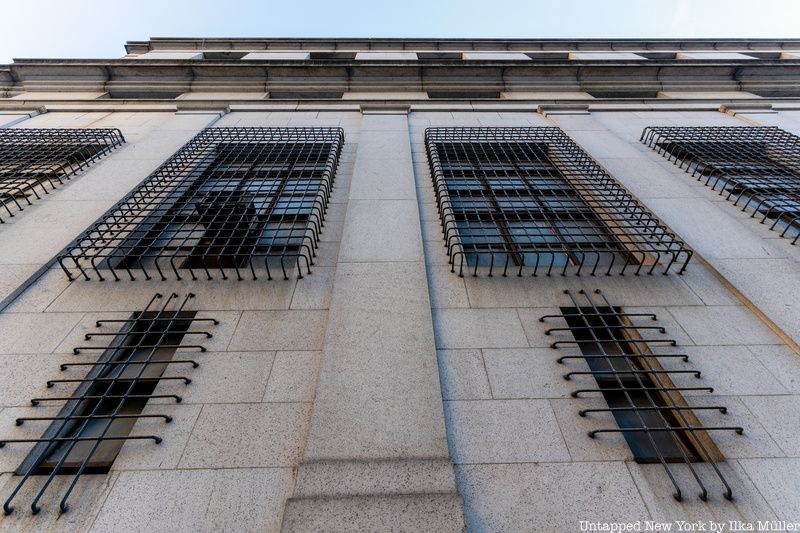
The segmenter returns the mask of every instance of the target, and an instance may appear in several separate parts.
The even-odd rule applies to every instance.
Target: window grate
[[[150,440],[158,444],[163,439],[156,435],[130,435],[135,423],[140,418],[157,418],[169,423],[173,417],[162,413],[142,413],[149,399],[170,399],[180,403],[183,399],[177,394],[156,394],[155,389],[160,381],[177,381],[188,384],[192,381],[186,376],[162,376],[169,365],[200,366],[194,359],[173,357],[179,351],[206,351],[201,344],[183,344],[183,338],[211,338],[211,332],[191,329],[193,323],[219,324],[215,318],[195,318],[195,312],[188,310],[188,303],[195,296],[191,293],[182,298],[174,293],[167,297],[157,293],[144,309],[123,320],[97,320],[96,327],[110,326],[119,327],[120,331],[111,333],[101,332],[85,334],[85,340],[105,339],[98,345],[73,348],[75,354],[98,350],[104,352],[96,362],[71,362],[60,365],[62,372],[74,368],[90,367],[83,377],[47,381],[47,388],[56,388],[78,384],[74,394],[35,398],[31,400],[33,406],[51,402],[66,402],[56,416],[17,417],[16,424],[52,422],[40,438],[17,438],[0,440],[0,447],[10,444],[34,444],[34,448],[16,472],[22,478],[2,506],[6,514],[13,512],[12,503],[25,485],[46,476],[33,490],[39,489],[30,506],[34,515],[41,511],[40,500],[58,475],[74,476],[60,501],[60,512],[67,512],[67,502],[82,474],[107,473],[125,441]]]
[[[0,223],[6,222],[2,216],[15,217],[14,213],[33,203],[31,199],[39,199],[97,160],[125,142],[123,135],[118,129],[17,129],[0,129]]]
[[[463,275],[465,264],[477,276],[479,267],[488,267],[489,276],[498,268],[504,277],[510,271],[520,276],[527,267],[535,277],[539,272],[567,274],[644,272],[651,274],[659,267],[665,275],[677,263],[682,274],[692,256],[692,251],[623,188],[562,131],[554,127],[525,128],[428,128],[424,136],[451,269]]]
[[[257,280],[257,269],[264,268],[270,280],[274,269],[279,269],[288,280],[287,265],[302,278],[304,270],[310,273],[344,138],[341,128],[209,128],[197,135],[79,237],[58,259],[69,279],[76,277],[106,279],[108,272],[115,281],[125,274],[133,281],[139,272],[147,279],[166,279],[169,274],[180,280],[187,272],[194,281],[200,273],[211,280],[217,272],[225,280],[233,273],[239,281],[248,273]]]
[[[683,492],[669,464],[684,463],[700,488],[699,497],[705,501],[708,497],[708,490],[694,463],[702,462],[709,464],[724,488],[723,495],[732,500],[732,490],[715,462],[724,459],[707,432],[732,431],[742,435],[744,428],[733,426],[702,426],[694,412],[704,410],[715,410],[725,414],[727,409],[719,405],[689,406],[681,395],[684,391],[713,393],[712,387],[676,385],[672,379],[686,374],[700,380],[701,372],[691,369],[666,369],[661,366],[660,359],[688,362],[688,356],[663,347],[677,346],[676,340],[660,337],[667,331],[659,325],[644,326],[636,323],[641,320],[657,321],[657,315],[650,313],[628,313],[613,305],[600,290],[593,291],[601,298],[599,303],[583,289],[577,295],[566,290],[573,307],[561,308],[561,314],[543,316],[539,320],[558,319],[565,321],[567,326],[547,329],[546,335],[570,332],[574,340],[557,340],[551,344],[552,348],[570,347],[579,349],[581,355],[563,355],[556,361],[565,365],[570,360],[583,360],[590,370],[571,370],[563,376],[568,380],[593,377],[597,386],[576,389],[571,394],[573,398],[600,393],[608,403],[608,408],[589,408],[578,411],[581,417],[594,413],[612,413],[619,427],[592,430],[588,434],[592,439],[603,433],[622,433],[638,462],[662,464],[675,490],[673,496],[681,502]]]
[[[751,210],[751,218],[759,217],[762,224],[770,223],[770,230],[779,230],[781,236],[791,238],[791,244],[797,244],[800,233],[800,138],[776,127],[649,127],[644,129],[641,138],[643,142],[701,180],[745,211]]]

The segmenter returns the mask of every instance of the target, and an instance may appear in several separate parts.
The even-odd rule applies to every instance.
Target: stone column
[[[418,530],[455,531],[463,530],[463,508],[455,487],[453,469],[449,458],[439,379],[406,112],[364,113],[356,156],[325,339],[311,427],[303,463],[299,469],[294,497],[287,502],[283,531],[340,530]]]

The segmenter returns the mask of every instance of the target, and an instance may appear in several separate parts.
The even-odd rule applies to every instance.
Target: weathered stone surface
[[[353,495],[392,495],[455,492],[456,489],[452,465],[448,459],[429,459],[407,460],[398,459],[381,461],[348,461],[306,462],[298,468],[295,497],[308,498],[320,496],[335,497]]]
[[[412,533],[424,530],[442,532],[460,532],[464,530],[464,521],[460,496],[453,494],[441,494],[432,493],[417,495],[413,494],[386,496],[292,499],[288,500],[281,532],[286,533],[312,531],[349,532],[371,531],[404,532]]]
[[[476,400],[472,401],[450,401],[444,402],[452,460],[457,464],[559,462],[570,461],[569,455],[550,404],[544,400]]]
[[[594,463],[547,464],[467,465],[457,467],[457,479],[464,498],[467,527],[470,531],[526,531],[547,533],[579,530],[579,520],[607,522],[631,521],[648,519],[649,514],[624,463],[620,462],[593,462]]]
[[[327,317],[327,311],[313,311],[293,310],[291,311],[244,311],[228,348],[235,351],[292,350],[321,350]]]
[[[528,343],[518,315],[515,309],[437,309],[433,311],[437,338],[437,347],[444,349],[471,348],[500,348],[527,347]]]
[[[309,405],[301,403],[261,403],[263,404],[206,405],[201,412],[183,453],[179,464],[180,468],[224,468],[291,467],[297,464],[301,456],[308,423]]]
[[[444,400],[477,399],[490,399],[492,395],[487,374],[487,369],[481,350],[441,350],[437,352],[439,363],[439,371],[443,396]]]
[[[292,482],[292,470],[280,468],[252,468],[246,469],[148,471],[121,473],[93,526],[91,531],[135,531],[180,532],[233,530],[246,531],[257,530],[279,532],[284,503]]]

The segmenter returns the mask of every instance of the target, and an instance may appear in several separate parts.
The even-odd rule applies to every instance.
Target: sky
[[[413,37],[438,38],[800,38],[800,0],[337,0],[0,0],[3,19],[0,34],[0,64],[10,63],[13,58],[116,58],[125,54],[124,43],[129,40],[145,40],[152,37]]]

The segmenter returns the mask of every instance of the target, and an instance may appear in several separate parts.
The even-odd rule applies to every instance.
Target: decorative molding
[[[379,114],[383,115],[387,114],[392,115],[407,115],[410,111],[411,107],[409,105],[387,104],[372,103],[372,104],[360,104],[360,110],[363,115]]]
[[[748,102],[746,103],[734,103],[724,104],[719,107],[720,112],[734,116],[742,114],[751,114],[756,113],[760,114],[767,113],[778,113],[773,107],[771,103],[762,103]]]
[[[545,104],[537,106],[537,112],[543,116],[556,115],[586,115],[590,114],[590,106],[587,104]]]

